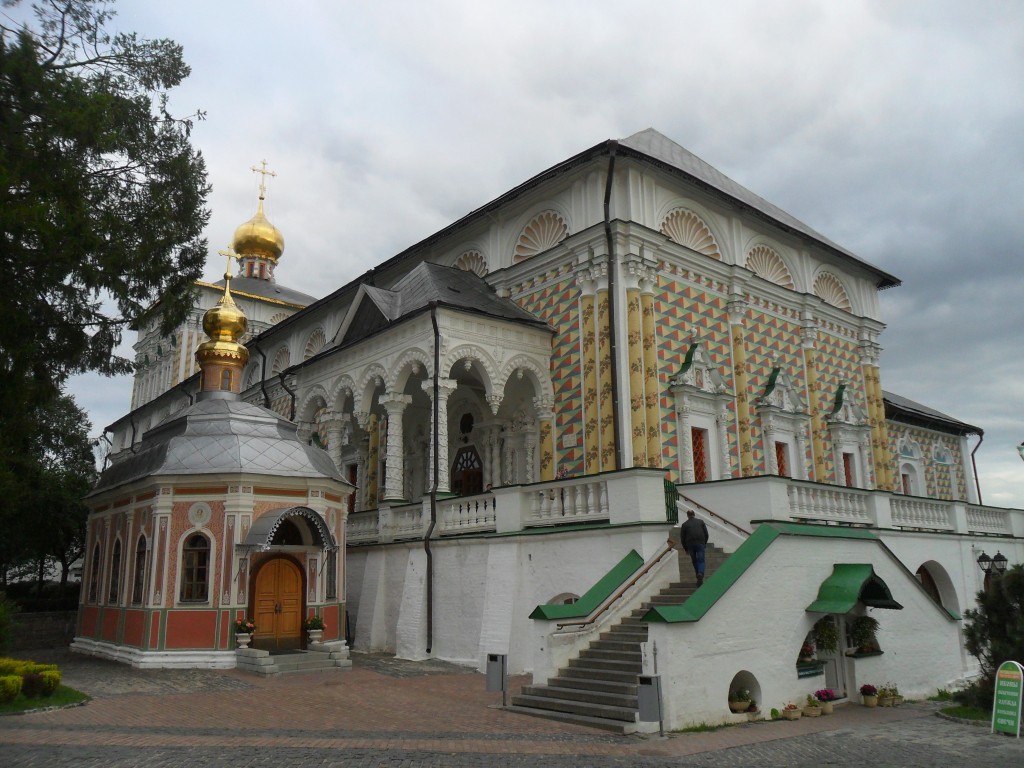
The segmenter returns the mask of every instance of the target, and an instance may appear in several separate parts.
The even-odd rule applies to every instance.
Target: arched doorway
[[[302,642],[302,631],[304,582],[302,569],[291,557],[279,556],[265,561],[256,573],[253,593],[254,607],[253,614],[257,629],[252,640],[252,647],[264,650],[274,651],[300,649]]]

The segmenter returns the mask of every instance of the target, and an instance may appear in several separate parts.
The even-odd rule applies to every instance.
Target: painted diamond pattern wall
[[[824,329],[819,334],[816,346],[817,378],[819,389],[817,407],[824,409],[826,413],[830,410],[840,383],[844,381],[854,384],[857,388],[859,402],[864,406],[864,383],[859,357],[858,345],[854,334],[849,335],[837,333],[837,329]],[[826,450],[825,465],[826,478],[820,478],[818,482],[837,482],[833,458],[830,450]],[[823,438],[826,446],[831,445],[827,431]]]
[[[924,493],[927,497],[943,500],[968,500],[965,474],[962,469],[964,465],[964,457],[960,439],[944,435],[939,435],[932,431],[897,422],[887,421],[890,453],[893,457],[893,467],[896,479],[900,478],[898,446],[905,435],[920,445],[922,452],[920,463],[924,471],[925,489]],[[949,452],[950,463],[946,464],[935,461],[935,448],[940,441]]]
[[[513,296],[514,300],[526,310],[549,324],[556,332],[552,341],[551,375],[554,392],[555,426],[555,453],[558,470],[563,470],[570,476],[583,475],[583,461],[582,382],[581,376],[578,289],[574,279],[563,273],[553,281],[532,292]]]
[[[729,389],[733,389],[733,379],[725,286],[714,284],[663,262],[660,266],[655,298],[655,307],[658,341],[659,388],[661,395],[663,464],[677,482],[681,479],[678,465],[679,437],[677,433],[674,398],[669,391],[669,379],[679,372],[690,344],[696,340],[704,344],[711,358],[719,368]],[[728,432],[731,465],[738,466],[738,448],[734,429],[730,425]]]
[[[804,364],[800,336],[799,314],[796,310],[776,309],[771,310],[755,305],[755,301],[751,300],[752,307],[748,315],[746,327],[747,358],[751,401],[762,394],[774,367],[778,366],[793,379],[795,386],[805,387]],[[764,453],[762,424],[752,408],[752,431],[754,470],[756,474],[764,474],[769,470]],[[804,460],[810,462],[809,448]]]

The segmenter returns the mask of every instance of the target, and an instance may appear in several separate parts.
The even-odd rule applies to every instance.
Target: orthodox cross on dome
[[[260,167],[252,166],[251,169],[254,173],[258,173],[261,175],[261,179],[259,189],[260,192],[259,199],[264,201],[265,195],[265,182],[266,176],[276,177],[277,173],[266,169],[267,163],[265,159],[260,161]]]
[[[241,261],[241,257],[230,247],[218,251],[218,254],[227,257],[226,268],[224,275],[225,281],[225,295],[230,297],[230,292],[229,285],[232,278],[231,269],[231,260]]]

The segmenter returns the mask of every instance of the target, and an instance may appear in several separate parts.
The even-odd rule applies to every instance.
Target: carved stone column
[[[443,378],[438,381],[438,391],[437,422],[432,428],[436,430],[439,453],[437,487],[438,493],[450,493],[450,470],[448,458],[449,453],[448,440],[448,425],[447,402],[449,397],[456,391],[458,384],[456,380]],[[434,433],[431,432],[428,472],[428,489],[434,487],[433,468]],[[431,419],[433,414],[433,402],[434,388],[432,379],[427,379],[420,385],[431,401],[430,409]]]
[[[404,460],[403,413],[412,400],[411,396],[390,392],[381,397],[380,402],[387,411],[386,453],[385,480],[383,497],[385,501],[405,500],[404,480]]]
[[[540,451],[539,472],[540,481],[554,480],[555,475],[554,445],[553,424],[554,416],[551,403],[544,401],[540,398],[534,398],[534,404],[538,419],[539,433],[538,443]]]
[[[695,483],[695,474],[693,464],[693,457],[692,434],[690,422],[689,407],[683,400],[683,395],[677,396],[675,409],[676,415],[679,452],[678,462],[680,470],[681,482],[686,483]]]

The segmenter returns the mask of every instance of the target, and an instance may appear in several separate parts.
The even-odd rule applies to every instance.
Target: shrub
[[[0,704],[8,703],[14,700],[20,694],[22,687],[22,678],[18,675],[5,675],[0,677]]]
[[[14,617],[18,610],[18,607],[6,597],[5,593],[0,592],[0,652],[8,647],[13,636],[13,626],[15,621]]]

